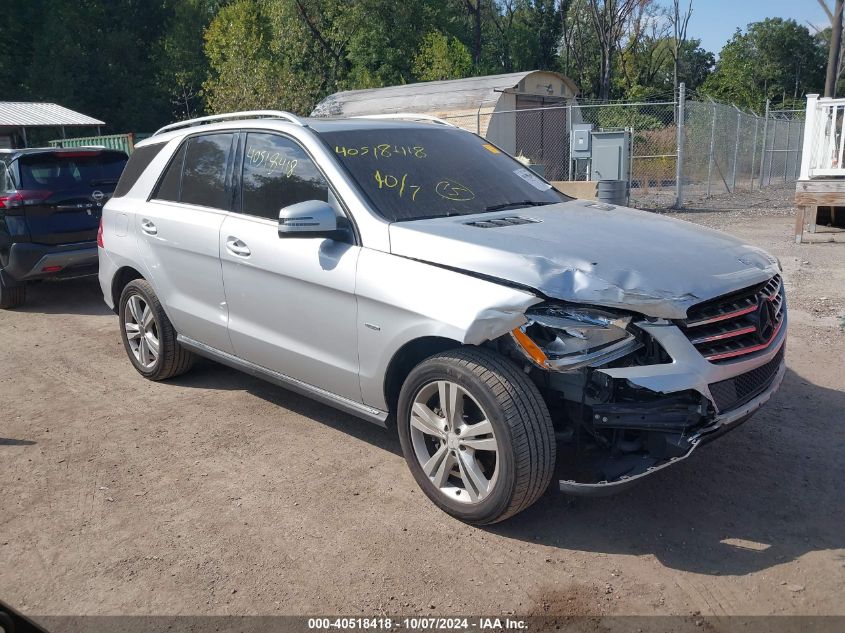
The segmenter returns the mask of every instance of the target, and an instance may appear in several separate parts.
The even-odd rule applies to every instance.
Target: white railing
[[[806,180],[812,178],[845,176],[845,99],[821,98],[816,94],[807,95],[807,103],[800,180]]]

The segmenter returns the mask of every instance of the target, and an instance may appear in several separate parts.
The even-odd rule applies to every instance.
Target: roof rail
[[[429,121],[435,123],[451,127],[458,127],[441,118],[426,114],[421,113],[401,112],[399,113],[373,114],[367,115],[358,115],[349,118],[370,119],[388,119],[411,120]]]
[[[269,118],[282,119],[299,125],[304,127],[308,127],[300,118],[293,114],[285,111],[275,110],[258,110],[254,111],[246,111],[207,116],[187,120],[167,125],[157,130],[152,136],[182,128],[209,123],[233,120],[259,118]]]

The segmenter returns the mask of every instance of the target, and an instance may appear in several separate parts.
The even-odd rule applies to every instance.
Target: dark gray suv
[[[12,308],[24,304],[27,282],[49,278],[65,278],[97,274],[97,233],[103,205],[111,196],[127,161],[125,152],[98,148],[31,148],[12,150],[0,150],[0,308]]]

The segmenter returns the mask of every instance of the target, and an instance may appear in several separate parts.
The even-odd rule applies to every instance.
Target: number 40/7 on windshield
[[[390,174],[382,174],[379,170],[375,170],[374,177],[380,189],[392,189],[397,190],[398,196],[403,197],[407,189],[410,193],[411,200],[414,201],[417,194],[421,188],[419,185],[411,184],[407,182],[409,174],[405,173],[398,177]]]

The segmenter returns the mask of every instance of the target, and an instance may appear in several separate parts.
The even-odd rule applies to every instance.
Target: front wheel
[[[398,408],[398,428],[403,452],[414,478],[428,497],[440,508],[462,521],[479,525],[500,522],[533,504],[546,490],[551,480],[555,462],[554,432],[548,410],[537,388],[513,363],[489,350],[465,347],[432,356],[413,369],[402,387]]]

